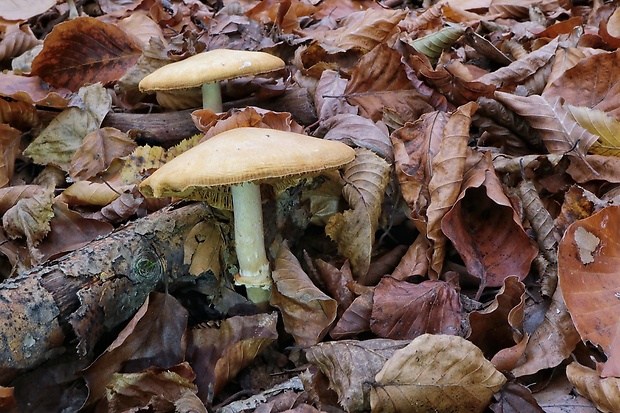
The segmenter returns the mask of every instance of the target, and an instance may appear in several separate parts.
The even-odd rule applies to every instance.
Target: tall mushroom
[[[142,79],[139,84],[140,91],[147,92],[182,90],[201,87],[202,91],[203,108],[218,112],[222,112],[222,102],[219,82],[225,80],[246,76],[261,74],[285,68],[284,60],[265,52],[232,50],[228,49],[214,49],[162,67]]]
[[[287,180],[319,174],[324,171],[337,169],[353,160],[356,152],[344,143],[320,139],[296,133],[270,129],[243,127],[218,134],[183,153],[161,167],[141,183],[140,190],[148,197],[172,197],[218,203],[220,207],[228,207],[232,199],[236,248],[239,265],[239,273],[235,278],[236,283],[245,286],[248,298],[257,304],[268,301],[271,287],[271,273],[265,250],[263,229],[260,184],[282,185]]]

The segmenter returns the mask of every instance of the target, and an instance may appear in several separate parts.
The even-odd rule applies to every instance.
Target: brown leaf
[[[616,69],[620,63],[620,51],[614,51],[585,57],[571,68],[567,70],[550,85],[542,96],[550,102],[560,97],[567,103],[574,106],[582,106],[600,110],[608,113],[620,120],[620,75]]]
[[[345,311],[340,318],[335,326],[330,332],[330,336],[335,339],[355,336],[356,335],[370,330],[370,323],[373,301],[373,292],[368,292],[357,297]]]
[[[521,384],[512,382],[505,385],[496,395],[497,402],[492,404],[490,407],[495,413],[546,413],[539,405],[528,388]]]
[[[338,302],[338,313],[341,314],[351,305],[355,297],[351,290],[347,287],[354,282],[348,261],[339,269],[333,265],[318,258],[315,262],[321,274],[321,278],[324,282],[327,290],[332,297]]]
[[[134,410],[173,411],[179,402],[191,395],[196,399],[197,386],[193,382],[195,375],[190,366],[186,362],[166,369],[160,368],[150,368],[138,373],[116,373],[106,388],[106,410],[118,412]],[[201,409],[193,411],[207,413],[203,404]]]
[[[351,208],[342,214],[337,214],[331,217],[326,226],[325,231],[330,238],[337,242],[339,252],[350,260],[354,275],[358,277],[365,275],[369,269],[375,232],[377,228],[385,189],[388,183],[390,167],[388,163],[370,151],[363,149],[356,149],[356,159],[344,167],[345,186],[343,188],[343,193]]]
[[[558,260],[558,274],[565,301],[574,323],[583,341],[587,341],[600,346],[609,357],[601,372],[601,377],[620,376],[620,357],[617,357],[619,343],[615,332],[620,319],[617,309],[618,298],[616,294],[620,289],[618,274],[619,268],[617,263],[620,252],[619,244],[613,241],[620,230],[620,206],[610,206],[588,218],[573,223],[568,229],[559,245]]]
[[[326,334],[336,317],[338,302],[321,292],[311,281],[302,268],[298,260],[290,251],[287,245],[283,242],[276,258],[275,267],[272,276],[274,283],[270,300],[270,304],[281,310],[285,330],[294,337],[297,345],[302,346],[310,346],[319,342]]]
[[[58,166],[65,171],[69,170],[74,153],[78,150],[85,136],[99,128],[112,105],[112,99],[105,88],[100,83],[79,89],[78,96],[74,98],[76,106],[65,109],[47,126],[25,150],[24,154],[31,157],[37,163],[42,165],[53,164]]]
[[[129,155],[138,145],[124,133],[117,129],[108,127],[104,127],[93,131],[85,136],[80,147],[74,153],[71,161],[71,165],[69,169],[69,175],[75,180],[86,180],[93,177],[108,168],[114,159]]]
[[[0,96],[10,97],[16,100],[39,105],[62,109],[66,107],[72,91],[65,89],[50,90],[50,86],[43,82],[41,78],[34,76],[29,77],[16,75],[8,73],[0,73]]]
[[[7,186],[14,174],[15,161],[20,154],[21,150],[20,146],[21,138],[21,132],[5,123],[0,123],[0,188]]]
[[[428,412],[432,411],[466,413],[482,412],[487,406],[494,392],[498,391],[506,383],[506,378],[494,368],[490,362],[485,359],[481,351],[469,341],[457,336],[424,334],[415,339],[403,349],[397,351],[385,364],[375,378],[376,382],[371,388],[370,397],[372,411],[392,412],[407,411]]]
[[[419,284],[415,284],[403,281],[398,281],[390,277],[384,277],[375,289],[373,300],[372,315],[370,321],[371,330],[380,337],[395,339],[413,339],[425,333],[459,335],[463,334],[461,327],[462,310],[458,292],[452,285],[440,280],[426,280]]]
[[[426,101],[425,97],[416,91],[413,84],[408,78],[404,66],[401,62],[402,57],[400,53],[384,44],[379,44],[371,51],[362,57],[353,69],[351,76],[344,92],[348,102],[359,107],[361,115],[376,122],[382,119],[384,109],[390,109],[395,112],[405,121],[413,121],[417,119],[424,113],[432,111],[433,107]]]
[[[188,234],[184,246],[184,264],[190,264],[189,274],[194,275],[199,275],[209,271],[219,278],[221,265],[220,262],[220,253],[224,245],[224,241],[221,229],[214,221],[202,221],[193,227]]]
[[[136,214],[143,204],[145,200],[139,191],[136,185],[133,188],[120,194],[120,196],[112,201],[108,205],[104,206],[101,210],[91,215],[85,213],[85,216],[105,223],[118,224],[126,221]]]
[[[54,216],[50,222],[51,230],[39,245],[38,248],[45,260],[63,253],[73,251],[83,246],[92,241],[97,237],[109,234],[115,228],[108,223],[93,219],[89,219],[82,216],[76,212],[69,210],[67,204],[57,201],[52,205]]]
[[[368,119],[358,115],[352,114],[338,114],[322,122],[322,127],[326,127],[328,131],[323,138],[342,142],[350,146],[355,146],[368,149],[376,153],[389,162],[393,162],[393,151],[392,144],[389,138],[389,133],[386,126],[380,122],[376,123]]]
[[[525,285],[515,276],[509,276],[504,280],[504,284],[493,300],[491,304],[483,310],[470,313],[469,318],[472,333],[467,338],[481,349],[487,358],[493,357],[499,350],[513,346],[521,340],[523,335],[523,318],[525,299]]]
[[[399,263],[390,276],[397,280],[404,281],[413,276],[425,276],[427,273],[429,264],[428,253],[430,245],[426,237],[422,234],[418,234],[414,243],[410,245],[405,254],[401,259]]]
[[[601,378],[596,370],[583,366],[577,362],[573,362],[566,367],[566,374],[569,380],[575,387],[579,393],[593,402],[598,410],[606,413],[615,412],[620,409],[620,379],[616,377]]]
[[[7,124],[22,131],[28,130],[34,128],[39,122],[37,111],[35,106],[29,103],[21,101],[8,101],[0,98],[0,123]]]
[[[431,177],[428,185],[430,196],[430,203],[426,212],[428,224],[427,229],[427,237],[433,242],[433,251],[430,268],[434,273],[435,279],[440,274],[443,264],[447,239],[441,229],[441,221],[450,208],[454,205],[459,195],[464,172],[466,155],[468,151],[469,129],[471,122],[471,116],[475,111],[477,107],[473,101],[456,110],[450,117],[443,130],[443,135],[438,152],[431,160]]]
[[[320,122],[328,121],[333,117],[342,114],[357,114],[357,108],[349,104],[344,97],[344,92],[348,82],[346,79],[340,77],[336,71],[332,70],[324,70],[316,86],[316,90],[314,94],[314,102],[318,118]]]
[[[8,0],[0,4],[0,16],[7,20],[26,20],[44,12],[56,4],[56,0],[36,0],[25,2],[17,0]]]
[[[153,291],[129,323],[119,334],[115,341],[87,368],[81,372],[89,388],[89,397],[85,405],[91,406],[104,396],[106,386],[113,378],[115,373],[122,371],[128,373],[141,371],[149,367],[169,368],[183,361],[185,350],[185,342],[184,335],[187,325],[187,311],[170,295],[154,292]]]
[[[387,38],[398,23],[405,17],[406,13],[404,10],[376,9],[366,9],[368,10],[353,13],[341,20],[339,29],[325,31],[324,33],[313,36],[322,43],[341,50],[358,49],[365,51],[369,51]]]
[[[529,338],[524,354],[524,361],[510,372],[517,377],[533,374],[541,370],[557,366],[571,354],[580,339],[579,334],[575,328],[566,307],[561,289],[559,286],[553,294],[550,305],[544,315],[540,314],[536,316],[544,320],[536,328]]]
[[[276,329],[277,317],[276,313],[247,316],[236,316],[225,320],[218,326],[201,326],[188,331],[188,346],[186,358],[196,373],[196,383],[198,387],[198,395],[205,404],[212,402],[212,397],[220,392],[228,381],[236,376],[238,372],[252,362],[258,354],[278,337]]]
[[[538,249],[531,240],[521,225],[520,218],[513,209],[510,201],[503,192],[502,185],[495,173],[489,152],[485,155],[480,155],[476,164],[466,171],[461,188],[461,193],[451,210],[445,214],[441,223],[441,230],[451,241],[465,262],[468,272],[481,280],[479,295],[485,286],[500,287],[507,276],[515,275],[523,280],[529,272],[531,263],[538,253]]]
[[[6,60],[18,56],[41,43],[41,41],[37,39],[28,25],[11,24],[1,28],[0,32],[2,32],[0,43],[0,60]]]
[[[32,62],[32,74],[39,76],[48,83],[58,88],[66,88],[75,92],[83,86],[96,82],[107,83],[117,80],[132,66],[136,63],[141,53],[132,41],[131,37],[118,27],[90,17],[80,17],[57,25],[45,39],[43,49]]]
[[[335,342],[318,343],[305,351],[308,361],[318,367],[329,379],[331,388],[336,391],[340,405],[348,412],[355,412],[368,411],[370,407],[369,400],[366,395],[365,384],[373,381],[374,377],[381,369],[384,364],[396,351],[406,346],[409,342],[383,339],[372,339],[364,341],[346,340]]]

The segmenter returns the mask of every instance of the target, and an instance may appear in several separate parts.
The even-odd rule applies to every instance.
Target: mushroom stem
[[[233,202],[234,224],[237,257],[239,264],[239,274],[235,278],[236,284],[245,286],[248,298],[253,302],[258,304],[267,302],[269,300],[271,285],[271,276],[269,263],[266,257],[264,242],[264,235],[260,189],[259,185],[247,182],[231,186]]]
[[[222,102],[220,86],[218,82],[214,82],[212,83],[204,83],[202,86],[202,92],[203,108],[211,110],[217,113],[222,111]]]

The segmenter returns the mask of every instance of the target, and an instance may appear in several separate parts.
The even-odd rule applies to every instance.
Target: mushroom
[[[247,298],[258,305],[269,300],[271,284],[271,272],[264,245],[260,184],[270,184],[284,188],[293,184],[296,179],[319,174],[325,171],[337,169],[353,160],[356,151],[341,142],[320,139],[296,133],[264,128],[241,127],[218,134],[183,153],[161,167],[141,183],[140,188],[143,194],[150,197],[171,197],[204,201],[225,208],[233,210],[236,251],[239,264],[239,273],[235,277],[235,282],[246,287]]]
[[[219,81],[245,76],[261,74],[285,68],[284,60],[265,52],[232,50],[228,49],[214,49],[162,67],[142,79],[139,84],[140,91],[144,92],[182,90],[198,87],[202,87],[202,94],[203,108],[218,112],[222,112],[222,105]]]

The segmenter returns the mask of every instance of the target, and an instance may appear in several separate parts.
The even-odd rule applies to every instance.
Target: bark
[[[182,140],[200,132],[192,122],[191,114],[195,109],[147,114],[125,113],[109,113],[104,120],[102,126],[115,128],[128,133],[140,144],[157,145],[167,147],[173,146]],[[224,102],[224,110],[249,106],[258,106],[265,109],[281,112],[289,112],[299,124],[306,126],[317,121],[314,105],[307,89],[298,87],[287,90],[283,95],[267,100],[258,100],[254,98],[249,98],[232,102]],[[40,110],[38,114],[42,124],[47,124],[59,113]]]
[[[15,278],[9,279],[0,284],[0,349],[0,383],[5,383],[23,370],[33,368],[67,349],[75,351],[81,356],[88,356],[104,333],[113,329],[130,318],[144,302],[150,292],[174,280],[175,275],[188,273],[189,263],[184,263],[184,242],[190,230],[199,222],[209,218],[209,210],[204,204],[196,203],[179,208],[169,207],[132,223],[61,258],[32,269]]]

